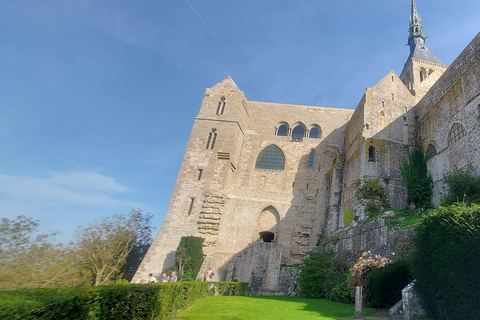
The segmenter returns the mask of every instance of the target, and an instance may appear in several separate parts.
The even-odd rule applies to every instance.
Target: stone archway
[[[258,217],[256,226],[255,237],[261,241],[266,242],[274,242],[277,237],[278,229],[279,216],[278,212],[273,206],[269,206],[260,213]]]

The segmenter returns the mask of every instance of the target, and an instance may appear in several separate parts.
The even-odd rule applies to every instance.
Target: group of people
[[[170,276],[166,276],[168,275],[165,273],[163,273],[161,278],[160,281],[157,281],[156,277],[151,272],[149,275],[148,283],[154,283],[159,282],[163,283],[172,282],[177,282],[178,280],[178,278],[175,271],[172,271]]]
[[[154,283],[159,282],[163,283],[172,282],[177,282],[178,278],[175,271],[171,271],[171,275],[169,276],[168,277],[166,273],[163,273],[161,278],[158,282],[156,277],[151,273],[149,274],[149,278],[147,282],[148,283]],[[211,281],[211,280],[214,275],[213,269],[209,267],[209,270],[205,273],[204,278],[205,281]]]

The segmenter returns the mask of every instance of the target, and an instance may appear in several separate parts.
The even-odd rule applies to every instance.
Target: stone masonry
[[[438,204],[443,191],[443,177],[455,168],[472,167],[479,173],[480,137],[480,34],[474,39],[448,68],[426,47],[418,13],[413,1],[409,37],[410,54],[399,77],[392,71],[372,87],[366,89],[355,110],[250,101],[229,76],[206,91],[198,115],[195,119],[164,223],[132,281],[139,282],[152,272],[156,275],[175,264],[175,252],[181,237],[190,235],[203,237],[205,258],[200,275],[211,266],[215,271],[214,281],[231,280],[234,275],[241,281],[249,282],[256,293],[281,292],[289,285],[280,279],[283,266],[300,264],[306,252],[316,247],[320,239],[337,238],[336,249],[346,254],[369,250],[387,255],[394,241],[410,236],[392,233],[379,221],[366,227],[358,223],[366,218],[363,207],[354,196],[365,177],[380,178],[391,206],[399,208],[408,206],[405,186],[400,174],[402,163],[414,147],[421,146],[428,155],[428,167],[434,179],[434,203]],[[351,226],[345,225],[343,217],[346,210],[354,211],[355,219]]]

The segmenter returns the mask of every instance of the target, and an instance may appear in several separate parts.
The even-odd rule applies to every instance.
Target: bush
[[[204,257],[203,250],[203,243],[204,239],[200,237],[189,236],[185,236],[181,238],[181,239],[175,255],[176,261],[176,266],[180,274],[181,280],[194,281],[200,269],[203,262]]]
[[[410,270],[410,266],[408,260],[400,260],[373,273],[370,277],[368,287],[371,297],[370,305],[373,307],[391,307],[400,300],[401,300],[402,296],[401,290],[409,284],[413,279]]]
[[[474,204],[469,207],[463,204],[446,207],[441,207],[430,212],[416,229],[415,244],[415,250],[413,256],[413,274],[416,280],[416,288],[424,303],[426,310],[432,314],[435,319],[480,319],[479,299],[480,295],[480,278],[478,274],[480,267],[480,205]]]
[[[177,310],[190,304],[199,298],[214,294],[244,295],[248,284],[223,282],[216,283],[206,282],[179,282],[173,283],[141,285],[102,286],[94,287],[9,290],[0,291],[0,319],[76,319],[164,319],[174,315]]]
[[[349,266],[346,262],[334,259],[334,252],[321,249],[320,250],[308,252],[308,257],[304,260],[299,274],[300,290],[300,295],[310,298],[323,298],[331,300],[336,299],[341,299],[345,295],[342,291],[342,286],[344,282],[346,282],[349,276]],[[335,296],[333,296],[332,291],[336,286]]]
[[[380,183],[380,178],[373,179],[369,177],[365,176],[363,179],[363,185],[358,189],[356,193],[356,197],[365,207],[365,212],[367,217],[372,216],[377,214],[381,211],[390,207],[390,204],[386,196],[384,187]]]
[[[454,172],[450,174],[445,177],[445,181],[447,186],[447,195],[441,198],[441,205],[445,206],[453,204],[457,202],[474,203],[480,202],[480,177],[474,177],[472,170],[473,169],[467,168],[465,169],[454,170]]]
[[[415,149],[409,156],[409,161],[404,160],[401,170],[401,175],[406,185],[407,191],[408,201],[414,203],[417,207],[424,208],[428,208],[432,207],[431,202],[431,198],[433,194],[433,179],[427,170],[427,166],[423,151],[420,149]]]

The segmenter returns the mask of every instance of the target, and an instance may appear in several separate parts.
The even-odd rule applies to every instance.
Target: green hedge
[[[73,319],[78,320],[91,319],[165,319],[174,315],[177,310],[190,304],[197,299],[214,294],[245,295],[248,283],[213,282],[178,282],[176,283],[137,285],[128,285],[68,288],[26,289],[0,291],[0,319]]]
[[[479,275],[480,269],[480,205],[456,205],[448,207],[441,207],[427,215],[423,221],[416,229],[414,258],[413,259],[413,273],[416,280],[416,287],[427,310],[438,320],[449,319],[480,319],[480,279]]]

